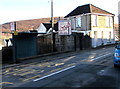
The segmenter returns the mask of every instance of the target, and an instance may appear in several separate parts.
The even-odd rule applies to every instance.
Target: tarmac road
[[[69,89],[70,88],[84,88],[84,87],[89,89],[90,87],[94,88],[98,88],[99,87],[103,89],[103,88],[107,88],[112,89],[110,88],[116,89],[120,89],[120,69],[118,68],[114,68],[113,65],[113,57],[114,47],[104,47],[104,48],[92,50],[84,51],[85,52],[68,53],[64,55],[60,56],[55,56],[45,57],[51,60],[50,61],[42,62],[38,61],[30,63],[12,67],[6,68],[1,71],[3,71],[2,76],[3,74],[3,81],[1,84],[3,87],[4,88],[6,87],[12,89],[17,88],[15,89],[21,88],[21,89],[25,88],[37,89],[47,87],[51,88],[51,87],[56,89],[59,88],[63,89],[65,88]]]

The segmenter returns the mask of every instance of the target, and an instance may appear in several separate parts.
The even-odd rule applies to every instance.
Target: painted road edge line
[[[72,66],[67,68],[66,68],[62,70],[55,72],[46,76],[44,76],[40,78],[33,80],[35,82],[46,78],[54,75],[62,72],[73,68],[76,66]]]
[[[100,56],[96,58],[91,59],[91,61],[101,58],[107,56],[111,55],[113,53],[108,53],[108,54]]]

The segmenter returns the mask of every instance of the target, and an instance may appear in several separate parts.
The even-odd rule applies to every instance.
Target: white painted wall
[[[37,28],[39,29],[35,29],[39,32],[37,33],[46,33],[47,30],[45,26],[41,23],[39,27]]]
[[[112,44],[115,43],[115,40],[114,40],[113,29],[111,28],[111,29],[108,28],[108,29],[107,28],[92,28],[92,31],[91,30],[92,46],[94,48],[98,46],[101,46],[102,45]],[[98,33],[96,34],[97,36],[95,36],[95,34],[94,34],[95,31]],[[111,35],[109,33],[111,33]],[[103,37],[102,34],[103,34]],[[95,38],[96,37],[96,38]]]

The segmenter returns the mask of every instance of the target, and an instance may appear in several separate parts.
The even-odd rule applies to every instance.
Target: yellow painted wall
[[[106,28],[106,16],[98,16],[98,27],[101,28]]]
[[[113,26],[109,27],[107,27],[107,23],[106,22],[107,18],[106,17],[108,16],[99,16],[98,14],[97,19],[97,26],[92,26],[93,29],[93,27],[96,28],[113,28]],[[110,23],[113,24],[113,23],[114,22]],[[92,19],[94,18],[90,18]],[[94,20],[90,20],[92,21]],[[113,20],[112,19],[112,21],[113,21]]]

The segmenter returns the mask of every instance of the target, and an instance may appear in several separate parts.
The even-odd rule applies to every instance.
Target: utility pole
[[[54,27],[54,23],[53,10],[53,0],[51,0],[51,19],[52,31],[51,33],[52,37],[52,51],[54,51],[54,31],[53,33]]]
[[[17,49],[17,44],[15,40],[16,40],[16,22],[13,22],[13,27],[12,27],[14,31],[13,36],[13,63],[16,63],[17,61],[17,52],[16,54],[17,50],[16,47]]]

